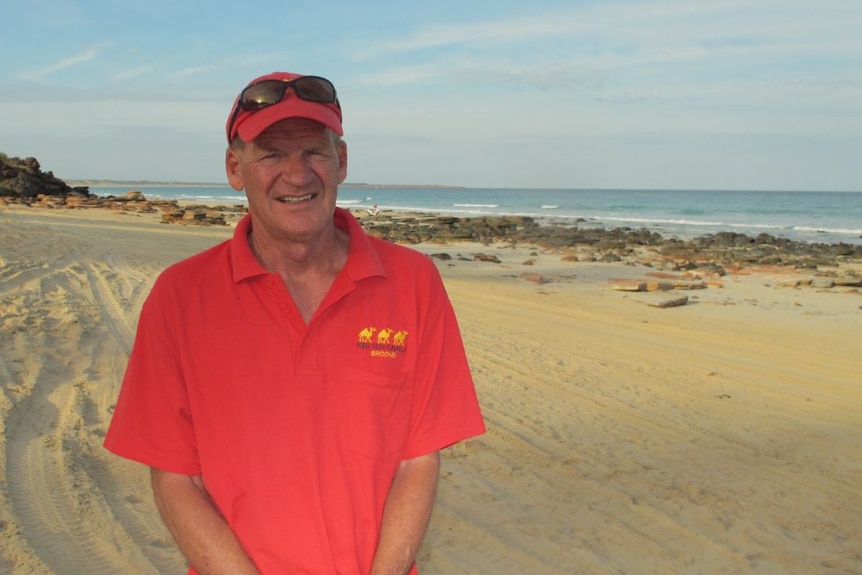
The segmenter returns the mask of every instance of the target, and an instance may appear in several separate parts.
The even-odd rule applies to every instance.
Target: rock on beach
[[[719,277],[729,270],[770,265],[811,270],[837,267],[846,262],[862,262],[862,245],[805,243],[763,234],[753,237],[733,232],[721,232],[687,240],[668,238],[644,228],[582,228],[577,225],[545,225],[527,216],[485,216],[464,218],[431,214],[400,214],[383,211],[373,216],[363,213],[355,213],[364,228],[372,235],[403,244],[470,242],[515,245],[527,243],[551,250],[558,250],[567,261],[622,262],[649,266],[660,272],[697,272],[700,277]],[[88,209],[99,208],[131,213],[161,212],[163,224],[218,226],[228,225],[248,210],[245,206],[182,206],[174,200],[148,200],[141,190],[132,190],[121,196],[100,197],[90,192],[87,187],[71,187],[50,172],[45,173],[35,158],[10,158],[0,154],[0,205],[15,205],[52,209]],[[838,275],[832,278],[834,285],[862,285],[862,277]],[[476,254],[474,260],[495,263],[495,255]]]

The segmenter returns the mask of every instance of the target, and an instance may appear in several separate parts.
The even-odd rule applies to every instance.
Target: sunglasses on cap
[[[283,100],[289,87],[295,96],[306,101],[323,104],[334,104],[340,109],[335,87],[329,80],[316,76],[302,76],[291,80],[271,79],[258,82],[247,86],[241,93],[228,125],[228,135],[232,133],[234,124],[239,116],[240,111],[254,112],[279,103]]]

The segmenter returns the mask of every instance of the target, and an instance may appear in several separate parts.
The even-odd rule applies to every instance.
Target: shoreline
[[[810,270],[816,274],[824,269],[849,281],[862,274],[862,245],[794,241],[766,234],[754,237],[731,231],[724,231],[688,239],[664,236],[647,228],[593,226],[582,220],[571,225],[550,223],[543,219],[521,216],[450,216],[431,212],[382,210],[373,216],[367,210],[347,207],[369,233],[388,240],[406,244],[473,242],[482,243],[534,244],[539,247],[564,250],[579,261],[616,262],[655,267],[660,271],[686,271],[709,269],[720,275],[741,269],[762,266],[778,266]],[[125,214],[160,215],[162,223],[189,226],[233,226],[247,211],[247,205],[191,200],[148,200],[141,191],[131,191],[123,196],[102,198],[41,196],[30,205],[8,202],[0,202],[0,211],[37,210],[106,210]]]
[[[862,229],[857,225],[862,193],[799,192],[799,201],[784,199],[796,192],[778,191],[713,191],[722,198],[711,198],[705,190],[567,190],[547,190],[462,188],[434,185],[381,185],[355,182],[341,185],[340,205],[348,209],[370,209],[379,205],[385,209],[466,219],[481,217],[506,219],[515,218],[545,227],[578,228],[584,235],[578,242],[601,241],[594,237],[607,231],[629,232],[628,242],[637,244],[656,240],[659,233],[663,242],[692,243],[698,249],[708,240],[710,250],[717,242],[722,248],[747,243],[766,244],[793,251],[808,250],[835,252],[834,246],[847,246],[856,259],[862,258]],[[177,187],[180,182],[97,180],[109,195],[101,196],[90,192],[89,186],[73,186],[44,171],[36,158],[11,158],[0,155],[0,205],[32,205],[58,208],[109,207],[113,209],[135,209],[135,205],[170,207],[175,212],[179,211],[178,201],[182,198],[198,203],[227,203],[235,208],[243,205],[241,194],[230,191],[230,200],[216,190],[231,190],[224,182],[216,184],[194,183]],[[138,187],[158,193],[156,188],[173,189],[186,188],[187,196],[171,194],[147,199],[141,190],[129,187]],[[386,190],[398,190],[392,203],[384,200]],[[439,190],[430,196],[410,192],[415,189]],[[201,197],[195,191],[206,187],[212,190]],[[482,199],[483,192],[493,192],[493,196]],[[85,183],[76,179],[73,184]]]
[[[505,188],[494,191],[494,196],[485,200],[479,198],[461,199],[461,194],[446,191],[431,195],[443,200],[427,202],[416,200],[424,195],[411,193],[404,186],[363,184],[357,188],[343,187],[338,206],[353,210],[369,209],[378,204],[385,210],[466,219],[483,217],[528,219],[544,227],[555,226],[599,233],[619,230],[643,232],[662,235],[662,241],[693,242],[707,238],[717,238],[720,243],[738,242],[743,238],[760,244],[810,246],[851,246],[857,257],[862,257],[862,230],[851,216],[859,211],[862,193],[850,194],[844,197],[806,199],[799,204],[789,200],[790,215],[783,216],[781,210],[760,220],[756,215],[763,209],[772,214],[768,206],[790,192],[771,192],[753,191],[759,198],[722,198],[721,203],[741,201],[739,209],[718,209],[714,218],[685,215],[714,213],[708,202],[702,206],[699,192],[687,191],[685,198],[674,197],[674,191],[636,190],[644,193],[630,196],[634,191],[611,190],[623,194],[620,207],[594,190],[582,190],[587,196],[574,202],[574,196],[563,197],[551,190],[545,201],[529,201],[531,190],[518,190],[520,195],[514,198]],[[215,189],[201,196],[191,188],[178,195],[154,191],[162,182],[144,182],[140,189],[129,189],[130,184],[102,188],[103,197],[90,192],[88,187],[72,187],[48,174],[38,174],[38,162],[31,158],[11,164],[12,178],[6,178],[0,204],[43,205],[54,207],[90,207],[128,202],[131,197],[155,205],[172,205],[176,208],[178,203],[219,204],[230,210],[244,207],[242,194],[231,191],[228,199]],[[406,196],[388,202],[383,192],[388,189],[403,190]],[[836,194],[832,192],[799,192],[806,197],[816,194]],[[438,186],[417,186],[432,190],[446,189]],[[764,194],[781,194],[775,198],[762,198]],[[141,190],[157,194],[147,198]],[[230,190],[224,183],[213,187]],[[369,195],[373,189],[381,190],[381,195],[375,194]],[[653,205],[666,207],[658,210],[649,209]],[[633,211],[626,209],[631,202]]]

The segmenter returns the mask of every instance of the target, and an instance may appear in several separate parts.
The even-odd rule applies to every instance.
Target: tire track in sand
[[[151,497],[148,472],[137,464],[118,460],[100,447],[108,425],[133,341],[137,311],[151,284],[152,277],[124,261],[106,258],[103,262],[90,262],[85,269],[88,285],[100,319],[103,336],[93,348],[91,360],[94,373],[90,376],[105,383],[88,385],[84,393],[99,415],[92,427],[99,437],[91,438],[91,446],[81,446],[80,460],[92,483],[92,490],[101,494],[106,516],[110,517],[113,529],[128,543],[124,546],[134,548],[139,555],[132,563],[138,572],[144,563],[155,567],[159,573],[182,571],[182,566],[177,564],[178,553],[159,518]],[[95,366],[101,366],[102,374],[98,373]]]
[[[119,537],[127,541],[125,547],[135,549],[140,555],[130,563],[140,572],[144,563],[155,568],[158,573],[183,571],[177,560],[178,554],[159,517],[152,502],[147,471],[130,462],[116,463],[114,456],[101,449],[102,432],[94,442],[97,449],[85,449],[79,460],[86,469],[95,491],[101,494],[105,511]],[[106,430],[134,338],[136,311],[148,292],[143,286],[151,284],[150,277],[121,261],[111,260],[109,264],[92,262],[84,269],[103,328],[103,337],[93,350],[91,365],[109,369],[104,375],[108,384],[87,386],[87,396],[102,416],[93,426],[99,432]]]
[[[5,425],[5,500],[14,529],[9,531],[40,572],[95,575],[132,572],[146,574],[165,572],[171,563],[153,528],[152,516],[135,517],[135,511],[105,497],[102,487],[117,482],[100,444],[107,424],[108,403],[115,394],[110,383],[117,378],[131,343],[132,327],[104,272],[79,262],[72,267],[51,272],[41,282],[16,285],[14,292],[27,306],[28,329],[18,332],[3,354],[6,359],[22,358],[25,368],[17,376],[19,394],[7,414]],[[107,385],[93,385],[88,379],[107,356],[117,358],[106,375]],[[34,350],[39,350],[39,360],[25,361]]]
[[[92,288],[94,299],[105,325],[116,338],[126,356],[130,353],[133,337],[133,329],[127,315],[123,310],[118,298],[114,295],[104,273],[101,273],[90,264],[86,269],[86,273],[89,280],[89,284]]]
[[[103,530],[104,514],[98,494],[91,489],[91,483],[71,449],[75,441],[73,434],[81,419],[75,404],[75,388],[71,385],[53,386],[59,378],[67,382],[72,373],[49,351],[35,377],[31,393],[20,398],[8,415],[6,423],[6,463],[7,497],[21,536],[42,564],[55,573],[94,575],[127,572],[130,562],[123,556],[135,550],[124,550],[118,545],[122,538],[107,537]],[[142,568],[135,571],[143,573],[156,571]],[[147,564],[139,560],[138,566]]]

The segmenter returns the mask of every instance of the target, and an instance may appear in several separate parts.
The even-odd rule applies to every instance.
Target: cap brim
[[[248,142],[255,139],[268,128],[279,121],[291,118],[303,118],[316,121],[331,129],[340,136],[344,136],[340,117],[334,104],[323,104],[311,102],[294,97],[289,96],[278,104],[253,112],[241,111],[235,123],[236,134],[244,141]]]

